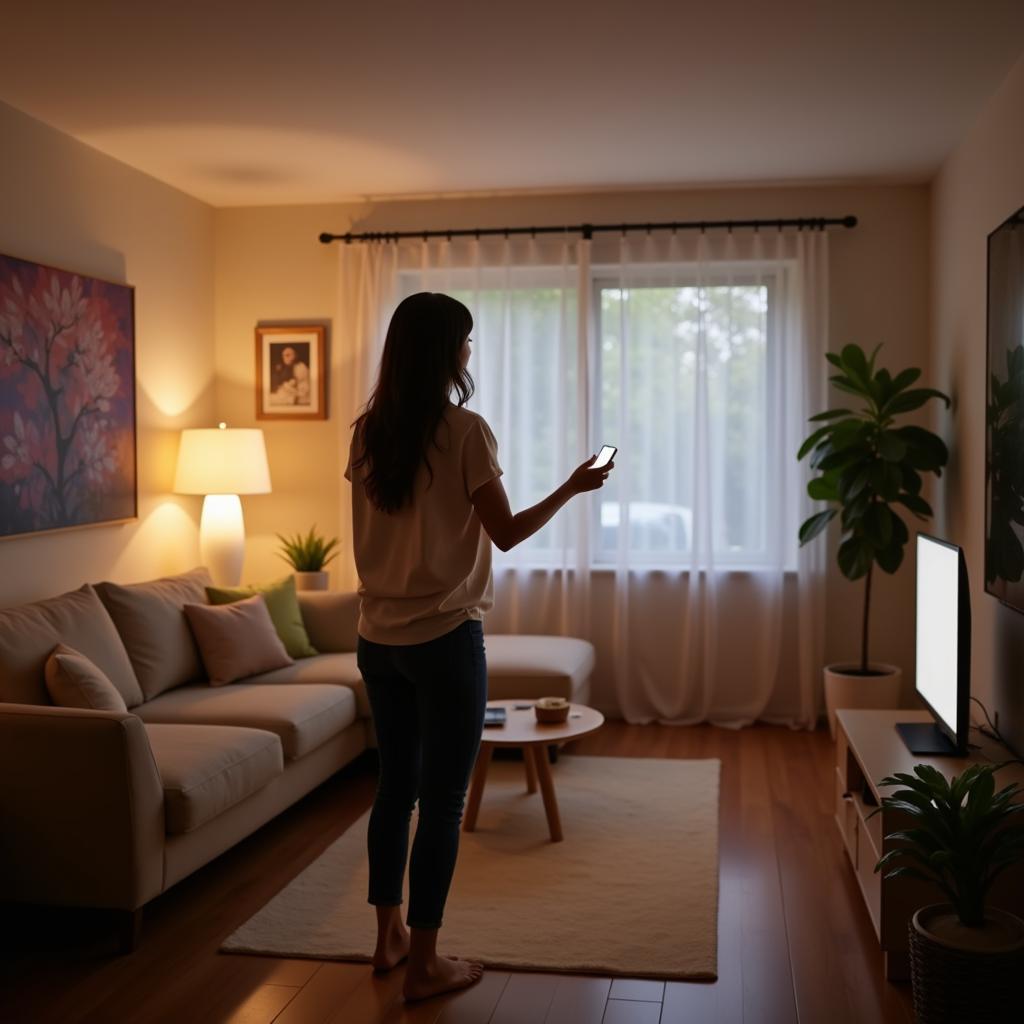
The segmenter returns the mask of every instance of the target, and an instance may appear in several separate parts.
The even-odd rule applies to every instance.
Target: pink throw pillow
[[[243,678],[290,665],[294,661],[287,653],[275,629],[263,597],[258,595],[226,605],[215,606],[185,603],[183,609],[196,640],[211,686],[221,686]]]

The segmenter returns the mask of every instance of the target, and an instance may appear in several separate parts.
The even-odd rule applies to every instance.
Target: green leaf
[[[902,563],[904,555],[904,548],[903,543],[894,541],[883,549],[875,551],[875,558],[880,567],[887,573],[892,574],[898,571]]]
[[[901,462],[906,455],[907,444],[898,434],[892,431],[882,431],[879,436],[878,443],[878,450],[883,459],[890,462]]]
[[[823,438],[833,430],[832,426],[828,425],[817,429],[804,441],[799,450],[797,456],[798,461],[803,459],[818,443]]]
[[[894,395],[904,390],[916,381],[921,375],[922,371],[917,368],[910,368],[903,371],[896,376],[893,381],[892,392]]]
[[[807,492],[812,499],[818,501],[833,501],[838,500],[838,495],[835,482],[829,474],[812,479],[807,486]]]
[[[826,528],[829,522],[836,514],[836,509],[828,509],[810,517],[801,526],[799,532],[799,544],[802,546],[812,540]]]
[[[873,560],[873,551],[871,545],[858,536],[852,536],[841,544],[837,553],[837,560],[841,571],[846,578],[853,580],[860,578],[866,574]]]
[[[846,377],[838,376],[832,376],[829,380],[836,389],[870,401],[872,400],[870,394]]]
[[[843,347],[840,354],[840,360],[843,368],[849,377],[869,395],[871,391],[871,380],[872,374],[869,368],[866,356],[860,347],[851,343]]]
[[[870,504],[864,515],[864,527],[867,538],[876,549],[886,548],[892,540],[893,533],[891,513],[886,504],[877,502]]]
[[[893,397],[880,411],[880,415],[887,417],[916,410],[921,407],[932,398],[937,398],[945,402],[947,409],[950,405],[950,400],[943,392],[930,388],[924,388],[905,391]]]
[[[893,463],[879,460],[872,465],[870,473],[870,483],[874,490],[887,502],[895,501],[900,492],[900,485],[902,481],[902,474],[899,466]]]
[[[837,498],[846,504],[863,492],[868,483],[870,476],[870,466],[859,465],[857,462],[849,464],[840,474],[836,488],[837,492]]]
[[[933,516],[933,511],[929,503],[917,495],[905,493],[901,493],[894,499],[905,506],[920,519],[924,520]]]
[[[914,469],[907,465],[901,466],[902,480],[902,486],[905,491],[915,495],[920,493],[922,486],[922,478]]]
[[[809,417],[809,422],[815,422],[829,420],[844,416],[853,416],[852,411],[845,409],[833,409]]]

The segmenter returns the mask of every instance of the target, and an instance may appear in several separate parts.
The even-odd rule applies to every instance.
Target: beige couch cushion
[[[300,758],[356,720],[356,698],[350,688],[339,686],[298,684],[273,686],[245,682],[224,687],[192,686],[178,688],[140,706],[136,713],[147,723],[203,724],[237,726],[274,732],[280,737],[285,757],[290,760]]]
[[[360,599],[356,592],[299,591],[297,595],[303,621],[312,644],[320,653],[356,652],[358,638],[357,631]]]
[[[204,675],[198,651],[182,610],[185,603],[206,603],[205,587],[212,583],[206,568],[198,568],[183,574],[132,585],[123,585],[107,582],[98,584],[96,590],[110,614],[123,641],[145,699],[149,700],[171,688],[201,679]]]
[[[87,584],[78,590],[35,603],[0,610],[0,701],[24,704],[48,705],[50,700],[46,690],[44,672],[47,659],[58,644],[63,643],[86,656],[112,681],[129,709],[141,703],[143,695],[128,656],[112,620],[92,587]]]
[[[297,662],[284,668],[250,677],[245,683],[274,684],[322,684],[341,685],[351,688],[356,698],[357,713],[361,717],[369,717],[371,713],[362,678],[357,665],[355,653],[320,654]]]
[[[271,618],[263,595],[256,595],[224,605],[186,604],[183,609],[199,648],[203,664],[211,686],[222,686],[253,675],[287,666],[292,663]]]
[[[278,735],[262,730],[235,727],[150,724],[145,726],[164,790],[166,831],[170,834],[180,834],[194,830],[257,791],[283,772],[282,748]]]
[[[574,638],[538,635],[499,635],[485,634],[485,644],[488,673],[488,697],[492,700],[523,698],[533,699],[545,696],[560,696],[573,700],[592,672],[595,662],[594,647],[587,641]]]
[[[108,677],[88,658],[64,644],[58,644],[47,660],[44,671],[46,687],[51,699],[56,706],[120,712],[127,712],[125,701]]]

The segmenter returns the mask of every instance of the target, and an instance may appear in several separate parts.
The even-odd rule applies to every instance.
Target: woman
[[[480,742],[488,689],[481,616],[491,605],[491,541],[506,551],[541,529],[574,494],[600,487],[612,466],[590,470],[590,459],[542,502],[513,516],[502,483],[495,439],[484,419],[463,407],[475,387],[468,371],[472,317],[465,305],[441,293],[418,293],[399,303],[388,328],[377,384],[363,414],[356,420],[346,477],[352,481],[354,553],[360,581],[358,664],[364,680],[378,740],[380,776],[368,830],[369,902],[377,908],[378,936],[372,963],[384,972],[409,957],[403,995],[411,1001],[467,986],[481,978],[481,964],[436,955],[437,936],[456,861],[465,794]],[[418,797],[419,821],[409,861],[408,932],[402,922],[401,907],[410,817]]]

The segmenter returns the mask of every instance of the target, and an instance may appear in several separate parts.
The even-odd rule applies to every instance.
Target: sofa
[[[301,619],[318,654],[226,686],[211,687],[183,610],[186,603],[204,603],[209,577],[204,569],[129,586],[104,582],[32,604],[0,610],[0,900],[122,910],[123,946],[133,949],[139,934],[143,905],[266,823],[375,743],[366,695],[356,664],[358,597],[353,593],[299,592]],[[586,702],[595,655],[591,644],[567,637],[487,636],[490,699],[559,696]],[[109,678],[124,699],[126,711],[54,706],[44,681],[44,665],[58,643],[80,652]]]

